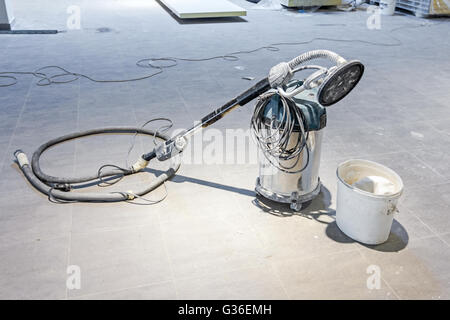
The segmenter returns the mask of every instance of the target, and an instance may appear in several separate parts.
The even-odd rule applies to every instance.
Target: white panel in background
[[[221,17],[246,16],[246,10],[226,0],[160,0],[166,7],[181,19],[196,18],[212,18]]]
[[[10,0],[0,0],[0,24],[4,26],[12,24],[14,19],[12,11],[12,7],[11,2]]]

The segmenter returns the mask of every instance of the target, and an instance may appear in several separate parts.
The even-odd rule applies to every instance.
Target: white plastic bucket
[[[336,221],[339,228],[347,235],[357,241],[371,245],[383,243],[388,239],[393,220],[394,213],[397,211],[396,206],[403,190],[403,183],[399,175],[392,170],[378,163],[366,160],[354,159],[342,163],[338,166],[337,171],[338,182],[337,193]],[[386,194],[377,190],[378,193],[366,191],[354,186],[355,183],[367,177],[379,177],[385,181],[389,182],[389,188]]]
[[[396,0],[380,0],[379,2],[379,6],[381,14],[386,15],[393,15],[395,11],[396,5]]]

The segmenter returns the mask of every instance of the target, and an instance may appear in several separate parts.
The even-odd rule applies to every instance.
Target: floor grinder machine
[[[326,50],[313,50],[305,53],[288,62],[283,62],[271,68],[268,76],[246,91],[204,117],[192,127],[170,138],[157,131],[131,127],[100,128],[69,134],[52,140],[40,146],[33,155],[31,164],[23,151],[19,150],[15,152],[16,159],[24,175],[34,187],[55,201],[102,202],[128,201],[152,191],[174,175],[180,166],[179,162],[171,162],[170,168],[160,175],[142,190],[104,193],[69,192],[72,190],[97,183],[106,177],[123,176],[133,174],[144,170],[152,159],[162,161],[172,159],[182,152],[187,143],[187,138],[196,132],[211,125],[222,118],[225,114],[258,98],[251,122],[252,131],[259,148],[260,170],[255,190],[264,197],[282,203],[287,203],[295,210],[300,210],[303,203],[312,199],[320,192],[320,180],[318,175],[323,128],[326,124],[326,112],[325,108],[341,100],[355,87],[363,75],[364,67],[359,61],[348,61],[334,52]],[[56,177],[45,174],[40,168],[39,159],[45,150],[59,143],[86,136],[106,133],[122,133],[150,135],[164,140],[151,151],[142,155],[130,168],[114,168],[103,172],[83,177]],[[333,64],[330,68],[305,63],[322,58],[330,60]],[[312,70],[311,74],[302,81],[293,79],[296,72]]]

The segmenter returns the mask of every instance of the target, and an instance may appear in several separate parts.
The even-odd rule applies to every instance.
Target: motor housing
[[[258,150],[259,174],[256,183],[256,192],[262,196],[273,201],[290,204],[291,209],[297,211],[301,210],[302,204],[311,200],[319,194],[321,185],[319,175],[319,169],[323,134],[326,123],[327,116],[325,108],[316,102],[309,100],[309,95],[304,92],[292,98],[296,105],[303,113],[308,133],[305,147],[296,158],[284,161],[279,159],[269,159],[260,146]],[[284,115],[280,103],[280,96],[275,93],[265,107],[263,121],[269,122],[274,119],[282,119]],[[301,133],[300,126],[296,123],[289,137],[288,148],[293,148],[297,142]],[[298,81],[288,84],[287,87],[300,84]],[[275,160],[282,168],[273,164]],[[282,171],[283,167],[291,169]]]

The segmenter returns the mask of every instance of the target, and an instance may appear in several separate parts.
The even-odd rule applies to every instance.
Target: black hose
[[[94,202],[111,202],[131,200],[135,198],[143,195],[155,189],[173,176],[180,167],[180,162],[172,163],[170,168],[150,183],[149,185],[142,189],[134,191],[99,193],[83,193],[69,192],[72,184],[76,184],[90,182],[97,182],[103,178],[110,176],[122,175],[127,175],[135,173],[132,168],[121,168],[117,167],[113,170],[103,171],[100,176],[98,172],[94,174],[82,177],[56,177],[48,175],[41,170],[39,161],[43,152],[54,145],[82,137],[99,134],[121,134],[125,133],[134,134],[143,134],[158,138],[167,141],[169,137],[157,131],[142,128],[126,127],[113,127],[88,130],[69,134],[50,140],[39,147],[33,154],[31,165],[28,163],[28,159],[23,151],[17,150],[14,154],[23,173],[27,179],[36,189],[45,194],[50,198],[61,201]]]
[[[140,128],[126,127],[118,127],[114,128],[107,128],[93,129],[69,134],[53,139],[41,145],[34,153],[32,157],[32,168],[34,173],[42,182],[47,183],[72,184],[88,182],[99,178],[98,173],[82,177],[54,177],[46,174],[41,170],[39,161],[43,152],[54,145],[75,139],[87,136],[101,134],[130,134],[137,133],[155,136],[155,131],[148,130]],[[118,170],[120,169],[106,171],[102,171],[102,177],[106,177],[121,174],[127,175],[132,173],[131,169],[127,168],[124,170]],[[157,132],[156,137],[165,140],[169,139],[167,137]]]

